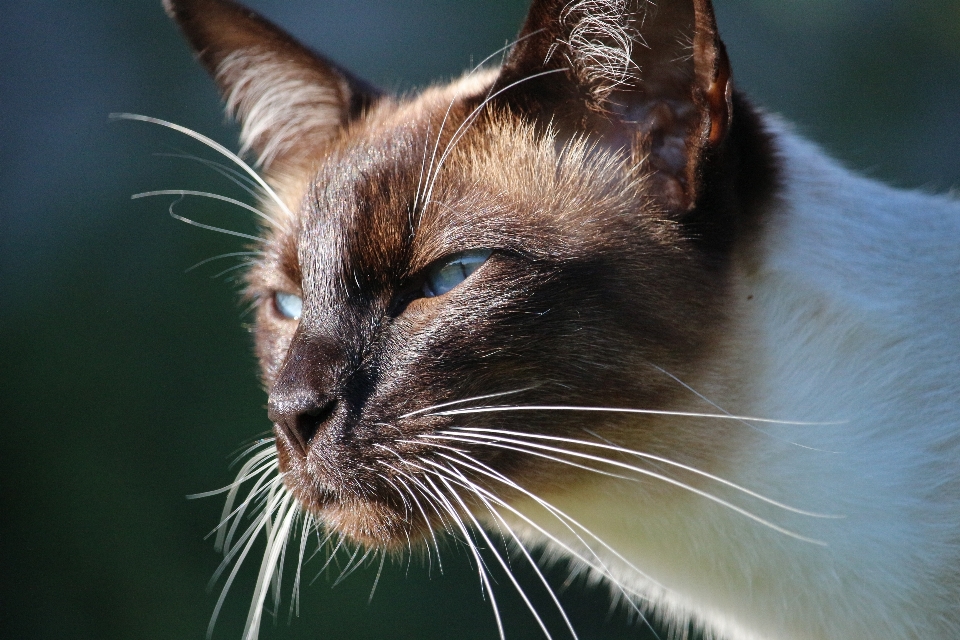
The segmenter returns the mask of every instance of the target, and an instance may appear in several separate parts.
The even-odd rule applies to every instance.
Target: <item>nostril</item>
[[[318,398],[305,398],[301,396],[292,398],[271,398],[269,413],[271,419],[286,438],[291,446],[295,447],[302,455],[306,456],[311,442],[321,428],[331,417],[337,405],[337,401]]]
[[[336,400],[331,400],[320,406],[313,407],[302,412],[296,418],[296,427],[302,443],[305,446],[309,444],[321,427],[331,416],[336,406]]]

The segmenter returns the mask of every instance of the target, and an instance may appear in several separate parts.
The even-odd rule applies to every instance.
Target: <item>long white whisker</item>
[[[825,542],[803,536],[762,518],[734,504],[707,492],[659,473],[624,463],[592,455],[534,443],[500,437],[483,437],[479,434],[464,434],[466,442],[471,438],[476,438],[475,443],[490,446],[514,450],[538,457],[548,457],[540,451],[546,451],[586,459],[627,469],[639,474],[650,477],[700,496],[719,505],[726,507],[737,513],[773,530],[801,541],[822,546],[828,546]],[[501,444],[504,442],[512,442],[516,447]],[[550,459],[556,461],[552,456]]]
[[[243,634],[244,640],[257,640],[265,601],[268,593],[271,579],[276,570],[279,557],[286,544],[286,539],[294,519],[299,511],[299,504],[291,494],[285,491],[277,508],[276,518],[278,522],[268,537],[268,546],[262,562],[251,605]]]
[[[627,589],[607,567],[599,555],[569,523],[574,524],[620,559],[636,573],[664,591],[670,591],[638,569],[581,524],[554,506],[522,488],[518,485],[465,453],[457,451],[459,455],[479,466],[454,459],[442,453],[438,455],[460,466],[465,466],[477,472],[506,484],[527,495],[537,502],[559,521],[594,558],[596,562],[591,561],[558,539],[537,523],[489,491],[479,486],[475,486],[487,499],[508,510],[584,565],[607,579],[622,595],[624,599],[651,631],[655,637],[659,639],[659,635],[633,600],[645,600],[643,595]],[[456,450],[441,445],[441,448]]]
[[[335,559],[338,552],[345,545],[345,540],[341,535],[338,539],[336,544],[330,553],[326,561],[319,571],[314,579],[314,581],[327,570],[330,565]]]
[[[491,582],[484,562],[466,526],[453,507],[432,480],[428,471],[424,469],[425,474],[423,479],[431,485],[458,527],[462,533],[469,549],[477,564],[482,587],[488,593],[498,630],[500,640],[506,640],[505,632]]]
[[[425,499],[433,510],[437,515],[442,525],[448,533],[452,533],[449,529],[448,525],[437,505],[437,499],[428,491],[426,487],[413,476],[394,467],[385,461],[381,460],[380,463],[392,470],[402,477],[397,479],[402,482],[402,478],[408,479],[422,491]],[[439,569],[442,575],[443,570],[438,542],[433,527],[430,526],[430,521],[425,512],[420,502],[411,491],[411,495],[423,516],[428,528],[437,556]],[[429,545],[428,547],[428,559],[429,557]]]
[[[381,552],[381,560],[368,599],[368,604],[372,602],[373,598],[379,582],[384,566],[387,555],[385,550]]]
[[[395,479],[403,486],[404,490],[397,487],[391,479],[385,474],[382,478],[400,494],[405,506],[405,509],[408,515],[412,514],[412,510],[408,498],[413,500],[419,511],[424,518],[424,522],[428,529],[436,547],[436,539],[432,528],[424,510],[412,492],[411,488],[405,483],[401,477]],[[428,575],[430,575],[432,568],[432,559],[431,548],[428,543],[426,546],[427,552]],[[408,548],[412,554],[412,544],[409,536],[409,532],[405,532],[407,537]],[[439,561],[439,549],[437,545],[438,563]],[[380,464],[386,464],[381,459]]]
[[[210,491],[187,495],[186,499],[197,499],[215,496],[234,490],[269,466],[275,464],[275,461],[268,461],[255,470],[250,470],[253,466],[269,456],[270,455],[259,455],[246,463],[239,474],[236,480],[230,484],[218,489]],[[263,452],[269,454],[273,452]]]
[[[501,566],[511,582],[533,616],[548,640],[552,640],[551,634],[522,587],[515,577],[512,571],[475,517],[460,496],[451,485],[447,478],[446,474],[442,475],[437,474],[438,479],[447,487],[450,494],[460,505],[464,512],[473,524],[474,528],[487,544],[492,554]]]
[[[297,565],[291,597],[291,603],[288,616],[288,625],[291,621],[295,614],[299,618],[300,607],[299,605],[301,580],[307,542],[311,531],[314,525],[314,517],[308,512],[304,512],[301,527],[301,537],[298,554]]]
[[[491,503],[484,495],[485,491],[478,485],[470,480],[460,471],[456,467],[456,462],[450,457],[446,458],[454,465],[446,468],[449,473],[453,473],[459,479],[458,483],[465,487],[480,499],[498,524],[506,529],[510,537],[518,547],[544,586],[569,630],[574,640],[578,640],[578,636],[562,605],[551,586],[526,548],[504,518],[494,508]],[[420,459],[424,462],[431,461]],[[441,464],[437,466],[444,468]]]
[[[490,434],[494,437],[503,435],[508,436],[574,444],[616,452],[643,459],[657,462],[695,474],[736,490],[744,494],[781,509],[801,515],[817,518],[828,519],[843,519],[845,516],[823,514],[802,510],[777,501],[737,484],[710,473],[699,470],[694,467],[659,456],[625,448],[611,444],[599,443],[578,439],[495,429],[460,427],[453,427],[458,432],[467,432],[475,434]]]
[[[341,571],[341,573],[333,584],[334,588],[355,572],[363,563],[373,550],[372,548],[367,549],[359,559],[356,558],[363,547],[358,544],[356,550],[349,560],[346,566]]]
[[[209,192],[190,190],[156,190],[152,191],[138,193],[131,196],[132,200],[152,197],[173,195],[182,196],[193,196],[206,198],[225,202],[239,207],[250,212],[272,224],[275,222],[269,216],[258,209],[241,201],[225,196]]]
[[[402,419],[429,412],[437,409],[469,402],[484,400],[497,397],[501,397],[520,393],[534,389],[536,385],[528,387],[511,391],[482,395],[433,405],[401,415],[398,419]]]
[[[158,153],[154,156],[163,157],[185,159],[203,164],[204,165],[229,180],[238,187],[253,197],[258,199],[259,195],[255,189],[258,185],[245,174],[221,163],[187,153]]]
[[[648,362],[647,364],[668,377],[706,403],[731,418],[736,419],[732,414],[716,403],[673,374],[658,366]],[[746,426],[776,440],[801,448],[822,453],[839,454],[839,452],[825,450],[805,445],[785,439],[762,429],[742,419],[738,421]],[[826,424],[835,424],[833,423],[823,423]]]
[[[582,469],[600,475],[627,481],[638,482],[638,479],[623,475],[606,471],[589,466],[576,463],[568,460],[557,458],[544,454],[542,457],[573,467]],[[462,438],[450,435],[444,435],[442,432],[437,434],[424,434],[419,437],[437,439],[441,439],[449,441],[468,442],[476,445],[475,441]],[[504,445],[503,449],[512,449],[508,445]],[[402,440],[403,443],[412,443],[413,441]],[[526,452],[525,450],[517,449],[522,452]],[[456,450],[460,453],[464,452]]]
[[[211,588],[218,581],[220,576],[240,550],[248,539],[258,531],[258,524],[262,524],[269,532],[269,521],[263,521],[263,517],[268,517],[276,507],[277,500],[276,487],[280,482],[278,478],[262,488],[257,492],[266,494],[267,498],[261,507],[260,513],[252,516],[254,520],[241,535],[234,546],[231,542],[242,520],[241,515],[236,516],[222,548],[224,558],[211,578],[210,583]],[[237,508],[241,513],[246,510],[252,500],[252,494]]]
[[[557,405],[527,405],[513,406],[506,405],[502,406],[491,406],[448,410],[433,414],[440,416],[450,416],[485,413],[491,413],[517,411],[556,411],[589,412],[624,414],[652,415],[674,417],[708,418],[713,419],[744,421],[773,424],[799,426],[825,426],[846,424],[842,422],[811,422],[778,420],[726,414],[720,414],[644,409]]]
[[[225,503],[221,523],[233,517],[233,524],[228,528],[221,528],[215,541],[215,548],[227,553],[231,546],[231,541],[242,519],[244,513],[253,502],[260,499],[260,494],[271,491],[274,486],[283,481],[278,477],[270,481],[270,477],[277,467],[272,464],[264,470],[256,481],[243,501],[235,512],[226,511],[232,506],[235,493],[231,493]]]
[[[174,212],[174,207],[182,200],[183,196],[169,205],[168,212],[171,217],[177,220],[196,227],[237,237],[249,240],[259,244],[264,242],[263,238],[202,223],[179,215]]]
[[[216,621],[235,578],[246,557],[253,546],[260,531],[265,528],[272,515],[275,505],[270,505],[257,519],[243,537],[247,543],[240,542],[243,546],[224,584],[214,609],[207,631],[208,640],[212,637]],[[229,558],[225,558],[224,563],[229,562]],[[236,549],[241,549],[240,545]],[[221,567],[225,566],[222,562]]]
[[[127,113],[113,113],[108,116],[112,119],[121,119],[145,122],[166,127],[192,138],[206,145],[234,162],[249,175],[280,208],[290,221],[294,218],[293,214],[282,200],[260,175],[237,155],[208,137],[185,127],[163,120],[143,115]]]
[[[265,469],[242,502],[232,511],[224,515],[218,524],[205,538],[217,533],[215,540],[215,550],[226,554],[230,551],[232,538],[239,525],[243,520],[243,515],[251,504],[258,502],[263,494],[268,493],[271,489],[269,480],[274,469]],[[263,507],[260,503],[257,507]]]
[[[216,279],[228,273],[251,266],[256,261],[249,260],[245,260],[237,264],[223,270],[211,276],[211,279]]]
[[[232,568],[225,582],[214,608],[207,630],[206,636],[208,640],[212,637],[216,622],[230,588],[244,560],[253,546],[256,540],[256,535],[264,526],[265,516],[261,516],[255,529],[245,536],[247,541]]]
[[[186,269],[184,273],[188,273],[204,265],[215,261],[235,257],[244,257],[263,256],[265,252],[259,251],[242,251],[238,252],[232,252],[218,255],[201,261]]]
[[[483,463],[468,455],[450,447],[437,445],[441,448],[453,450],[468,462],[459,460],[455,461],[458,466],[463,466],[506,485],[530,498],[554,516],[594,557],[599,567],[550,533],[531,519],[486,489],[478,487],[480,491],[500,506],[509,510],[552,542],[578,560],[607,578],[628,598],[641,596],[635,593],[628,594],[624,587],[606,567],[597,553],[581,536],[573,527],[574,525],[620,560],[633,571],[664,591],[670,591],[634,565],[578,521],[561,510]],[[437,453],[441,457],[453,461],[448,455]]]

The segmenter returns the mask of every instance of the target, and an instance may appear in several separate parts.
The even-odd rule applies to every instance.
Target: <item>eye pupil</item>
[[[279,314],[288,319],[297,320],[301,318],[303,302],[301,297],[293,294],[277,291],[274,295],[274,304]]]
[[[484,249],[467,251],[454,255],[429,270],[424,286],[424,296],[429,297],[434,297],[442,295],[450,291],[461,283],[486,262],[493,251]]]

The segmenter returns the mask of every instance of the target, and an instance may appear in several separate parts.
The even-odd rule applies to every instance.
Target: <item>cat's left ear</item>
[[[538,0],[534,0],[518,41],[509,54],[495,88],[513,108],[559,128],[567,134],[584,134],[601,140],[606,145],[630,152],[649,174],[654,194],[671,210],[687,210],[696,206],[705,158],[723,145],[733,121],[730,63],[718,34],[711,0]]]
[[[379,97],[380,93],[298,42],[293,37],[254,12],[230,0],[163,0],[166,11],[180,26],[200,61],[214,78],[226,102],[228,112],[241,123],[241,153],[254,150],[262,167],[295,163],[314,149],[334,138],[348,122],[362,114]]]

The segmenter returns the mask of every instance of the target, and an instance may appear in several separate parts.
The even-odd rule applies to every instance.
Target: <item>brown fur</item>
[[[315,57],[271,25],[224,0],[171,3],[201,59],[216,75],[226,96],[237,89],[234,76],[220,72],[227,55],[276,48],[288,67],[278,74],[324,84],[333,98],[315,108],[336,111],[336,127],[315,131],[277,153],[267,172],[294,216],[274,210],[279,223],[266,231],[266,255],[248,274],[248,294],[257,305],[256,346],[276,428],[278,454],[288,487],[322,522],[363,543],[394,547],[439,525],[440,517],[411,508],[396,468],[420,477],[417,465],[444,452],[421,437],[454,426],[479,426],[583,437],[584,429],[652,453],[691,458],[708,470],[717,450],[738,442],[714,426],[708,434],[671,431],[668,421],[602,414],[524,412],[459,416],[404,415],[439,403],[522,389],[509,403],[679,409],[684,391],[661,370],[690,381],[715,354],[728,319],[730,266],[775,186],[775,167],[768,140],[744,100],[731,97],[728,68],[708,2],[676,3],[650,19],[657,36],[647,35],[637,13],[629,27],[647,38],[648,48],[635,42],[633,62],[640,75],[615,86],[576,61],[567,21],[557,19],[565,2],[535,2],[520,40],[500,72],[481,73],[401,102],[383,98],[323,59]],[[530,456],[478,446],[469,453],[534,492],[586,480],[574,469]],[[494,249],[491,259],[464,283],[443,297],[419,296],[427,268],[443,258],[470,249]],[[272,302],[276,290],[303,296],[303,317],[298,323],[280,316]],[[240,117],[252,113],[262,96],[240,96]],[[472,480],[505,496],[503,489],[475,474]],[[268,144],[269,131],[249,142],[256,148]],[[570,69],[525,83],[533,73]],[[678,62],[678,42],[689,42],[689,52]]]

